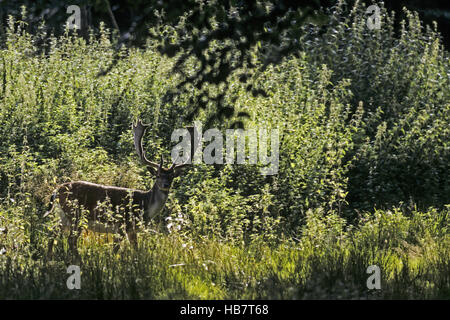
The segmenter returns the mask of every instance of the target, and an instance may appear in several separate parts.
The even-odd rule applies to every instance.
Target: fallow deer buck
[[[119,234],[120,238],[115,238],[114,252],[117,251],[120,239],[127,235],[130,242],[135,246],[137,246],[136,223],[142,216],[144,224],[148,222],[162,210],[168,197],[169,191],[174,177],[178,176],[186,163],[175,165],[176,160],[168,169],[163,168],[164,160],[162,156],[160,164],[152,162],[146,158],[142,143],[142,139],[148,126],[137,120],[136,124],[132,124],[136,152],[142,162],[156,178],[155,182],[151,190],[147,191],[136,190],[112,186],[108,186],[82,181],[68,182],[59,186],[52,195],[49,208],[44,217],[54,211],[58,206],[60,218],[60,225],[64,230],[69,232],[69,249],[78,256],[77,241],[81,232],[79,225],[84,211],[87,228],[95,232]],[[48,253],[51,257],[54,242],[53,237],[48,244]],[[105,214],[105,202],[113,212],[113,220],[110,214]]]

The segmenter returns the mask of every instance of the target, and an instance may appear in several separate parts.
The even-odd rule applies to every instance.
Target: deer
[[[124,238],[125,234],[132,245],[137,248],[137,222],[142,221],[146,223],[155,218],[163,209],[168,198],[173,179],[181,174],[183,168],[187,165],[187,161],[181,164],[176,164],[178,157],[169,168],[164,168],[164,159],[162,155],[159,164],[148,160],[143,147],[143,136],[150,125],[144,124],[138,118],[136,124],[132,123],[135,149],[140,160],[155,178],[154,186],[148,191],[137,190],[113,186],[102,185],[84,181],[74,181],[64,183],[57,187],[51,196],[48,211],[43,215],[46,217],[58,208],[60,229],[69,233],[68,239],[69,249],[79,258],[77,244],[80,233],[80,220],[84,211],[87,228],[93,232],[118,234],[120,237],[114,237],[114,250],[115,254],[119,248],[120,241]],[[48,257],[52,256],[55,234],[48,242]],[[113,210],[113,217],[109,214],[105,214],[105,203],[109,204],[109,208]]]

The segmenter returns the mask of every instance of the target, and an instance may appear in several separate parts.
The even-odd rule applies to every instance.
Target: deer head
[[[186,163],[176,165],[177,160],[176,159],[168,169],[164,168],[164,159],[162,155],[161,155],[159,164],[153,162],[148,160],[143,149],[142,140],[146,130],[150,125],[141,123],[143,122],[139,118],[135,124],[133,123],[132,125],[134,137],[134,143],[136,151],[142,163],[146,165],[151,174],[156,178],[155,184],[159,189],[163,191],[168,192],[172,183],[173,179],[181,174],[181,169],[187,165]]]

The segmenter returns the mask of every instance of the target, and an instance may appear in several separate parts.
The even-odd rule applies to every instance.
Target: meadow
[[[394,14],[383,9],[381,29],[368,30],[363,6],[359,4],[349,11],[337,5],[323,34],[318,27],[304,25],[303,51],[254,75],[251,84],[266,91],[268,96],[253,96],[235,76],[225,96],[235,104],[236,112],[229,118],[215,119],[211,126],[224,131],[236,120],[243,121],[245,128],[260,127],[280,130],[279,173],[263,176],[258,165],[194,165],[174,181],[164,212],[139,235],[137,250],[124,240],[118,253],[113,253],[111,236],[84,232],[79,244],[81,259],[81,290],[67,289],[67,267],[74,263],[64,236],[57,239],[54,258],[46,257],[48,237],[58,224],[57,216],[43,217],[53,190],[61,183],[76,180],[147,190],[155,181],[135,155],[131,122],[139,118],[152,125],[143,142],[148,158],[156,160],[161,154],[170,159],[172,130],[192,125],[188,118],[190,98],[199,92],[195,87],[169,104],[163,102],[165,93],[175,88],[180,79],[170,70],[175,60],[158,54],[157,43],[149,39],[144,49],[122,48],[117,63],[105,73],[114,61],[116,38],[103,26],[87,40],[68,30],[63,36],[52,36],[43,28],[31,33],[24,17],[10,17],[0,54],[0,299],[450,299],[450,167],[450,55],[442,44],[436,26],[424,26],[414,12],[405,11],[407,19],[394,31]],[[367,289],[368,267],[375,264],[381,271],[381,289]],[[200,111],[195,119],[204,123],[215,110],[211,107]],[[193,60],[186,72],[194,72],[198,66]]]

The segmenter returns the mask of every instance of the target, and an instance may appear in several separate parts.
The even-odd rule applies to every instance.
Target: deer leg
[[[48,246],[47,255],[49,259],[52,259],[53,257],[53,250],[55,239],[67,230],[67,228],[61,224],[59,224],[56,228],[56,230],[51,231],[50,236],[49,234]]]
[[[57,232],[53,231],[48,242],[48,246],[47,255],[50,260],[53,258],[53,251],[54,241],[56,237],[56,233]]]
[[[131,230],[127,231],[127,236],[130,242],[136,250],[138,244],[137,239],[137,234],[135,230]]]
[[[114,241],[113,252],[115,255],[118,251],[120,247],[120,243],[122,240],[124,236],[124,235],[123,231],[119,231],[118,234],[114,234]]]
[[[117,253],[120,247],[120,244],[121,240],[119,236],[115,235],[114,237],[114,241],[113,252],[115,254]]]
[[[72,233],[69,236],[68,240],[70,252],[77,256],[79,255],[77,246],[78,236],[76,234]]]
[[[81,260],[81,258],[79,254],[77,245],[78,239],[80,235],[80,231],[79,228],[72,226],[70,228],[68,239],[69,250],[76,260]]]

